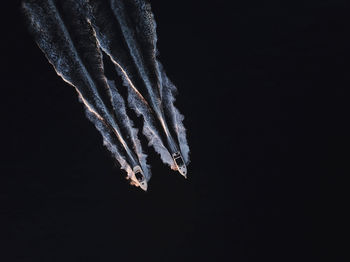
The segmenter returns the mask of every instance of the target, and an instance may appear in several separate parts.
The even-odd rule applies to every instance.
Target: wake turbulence
[[[78,94],[79,99],[84,105],[88,119],[93,122],[103,138],[104,144],[127,173],[127,177],[132,185],[139,186],[146,192],[151,175],[138,135],[138,130],[128,115],[126,105],[138,115],[143,121],[142,132],[148,142],[160,156],[161,160],[186,178],[189,159],[189,149],[183,124],[183,117],[174,105],[175,100],[176,88],[167,77],[163,68],[156,56],[157,52],[156,45],[157,39],[155,22],[149,3],[144,0],[56,0],[25,0],[22,5],[30,30],[38,45],[61,78],[74,87]],[[103,57],[107,58],[115,67],[115,76],[121,80],[122,86],[117,86],[113,80],[107,79],[104,68]],[[126,103],[120,92],[121,88],[125,88],[127,95]]]

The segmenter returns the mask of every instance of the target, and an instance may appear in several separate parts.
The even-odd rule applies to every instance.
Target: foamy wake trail
[[[131,179],[133,172],[132,168],[129,163],[125,160],[125,158],[118,147],[118,145],[115,141],[114,135],[106,125],[90,111],[86,108],[86,115],[89,120],[93,123],[102,136],[104,145],[111,153],[113,157],[117,160],[121,167],[121,169],[124,169],[127,173],[127,177]]]
[[[186,134],[186,130],[183,124],[184,117],[174,105],[176,99],[175,98],[177,91],[176,87],[170,80],[167,76],[160,62],[158,62],[161,74],[162,81],[163,87],[163,103],[166,114],[170,117],[172,127],[177,136],[181,152],[185,162],[189,164],[190,161],[189,156],[189,152],[190,152],[187,140]]]
[[[159,79],[152,79],[155,80],[151,82],[149,69],[145,65],[140,45],[137,41],[135,29],[132,25],[125,6],[126,2],[119,0],[110,0],[110,5],[112,9],[115,19],[117,20],[121,30],[129,52],[131,56],[139,74],[144,82],[148,92],[148,98],[151,105],[158,110],[161,102],[161,98],[159,88],[160,84],[153,82]]]
[[[140,141],[138,138],[138,129],[134,128],[134,124],[130,119],[127,114],[124,100],[117,90],[114,81],[108,81],[110,89],[110,93],[112,100],[113,107],[116,113],[118,119],[120,119],[125,130],[127,130],[127,134],[131,141],[132,141],[133,147],[137,155],[138,159],[147,181],[150,179],[151,175],[149,170],[149,166],[146,160],[147,156],[143,152]]]
[[[177,89],[167,76],[161,63],[157,59],[157,53],[158,53],[156,45],[157,44],[156,23],[152,12],[150,2],[143,0],[129,0],[125,2],[129,12],[131,21],[135,27],[136,36],[138,41],[142,47],[144,60],[148,68],[151,68],[158,79],[160,94],[164,111],[170,119],[173,130],[176,134],[181,152],[185,162],[189,164],[189,148],[186,136],[186,130],[183,124],[184,117],[174,105]]]
[[[162,89],[163,88],[161,75],[159,69],[156,58],[158,52],[156,46],[157,42],[156,23],[154,17],[154,16],[151,10],[151,6],[148,0],[129,0],[125,2],[125,7],[130,19],[129,23],[135,28],[135,36],[142,50],[142,54],[144,62],[151,73],[156,77],[158,82],[157,85],[159,91],[159,95],[161,99],[163,94]]]
[[[113,117],[101,98],[94,77],[90,75],[89,68],[87,68],[80,57],[63,20],[55,4],[52,0],[44,0],[40,1],[27,1],[22,5],[30,24],[30,29],[34,35],[38,45],[45,54],[50,63],[53,65],[57,73],[67,82],[76,88],[80,98],[86,108],[88,117],[95,125],[102,135],[106,146],[112,152],[123,169],[130,175],[131,167],[135,166],[138,160],[134,158],[131,151],[123,138],[120,130]],[[122,146],[122,150],[114,143],[112,143],[112,134],[117,137],[118,141]],[[100,74],[98,77],[103,78]],[[145,173],[148,173],[146,168]]]
[[[164,145],[154,122],[153,111],[145,97],[135,85],[135,79],[138,73],[133,65],[133,61],[128,52],[123,52],[127,47],[123,45],[124,41],[119,27],[112,11],[110,7],[102,1],[86,1],[90,3],[87,8],[86,14],[89,18],[93,27],[101,49],[105,52],[114,64],[117,72],[123,80],[123,84],[127,87],[128,93],[127,97],[128,105],[138,116],[142,116],[144,121],[142,132],[148,140],[149,146],[153,146],[155,150],[160,156],[162,161],[167,164],[172,168],[175,169],[174,162],[168,150]],[[82,2],[86,2],[85,0],[81,0]]]
[[[172,169],[176,169],[173,159],[168,150],[164,145],[156,128],[154,124],[154,120],[150,109],[147,104],[146,104],[139,98],[137,94],[131,86],[132,85],[125,75],[122,73],[119,67],[115,67],[123,79],[123,83],[128,89],[128,104],[131,109],[138,115],[136,116],[142,116],[144,121],[143,126],[142,132],[146,137],[148,141],[148,145],[153,147],[158,154],[159,154],[161,159],[164,163],[169,165]]]
[[[86,17],[87,7],[86,3],[75,0],[61,0],[63,7],[64,14],[69,17],[74,17],[70,23],[74,34],[80,42],[80,53],[85,54],[85,63],[94,78],[94,81],[99,88],[99,93],[106,96],[103,99],[110,111],[114,112],[115,120],[127,145],[131,145],[133,152],[125,145],[125,149],[132,160],[132,165],[140,165],[142,169],[147,181],[149,180],[151,175],[146,160],[146,155],[142,152],[141,144],[137,136],[138,132],[133,123],[127,115],[124,100],[118,91],[113,81],[108,81],[104,74],[103,56],[96,37],[96,33],[91,24],[90,20]]]
[[[147,52],[143,52],[142,45],[138,40],[136,29],[132,17],[130,17],[127,6],[130,2],[122,0],[110,0],[110,5],[114,14],[115,18],[118,22],[128,49],[130,54],[139,74],[141,77],[146,87],[147,92],[144,96],[146,97],[164,132],[166,137],[168,149],[171,153],[175,153],[177,151],[177,147],[169,131],[164,114],[162,104],[162,96],[160,78],[155,67],[157,62],[147,59]]]

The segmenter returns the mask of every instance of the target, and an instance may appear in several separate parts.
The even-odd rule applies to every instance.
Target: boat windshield
[[[143,179],[143,174],[142,176],[141,172],[139,172],[135,173],[136,180],[137,179],[140,183]]]
[[[179,167],[184,165],[184,163],[181,157],[177,157],[179,158],[175,158],[175,161],[176,163]]]

